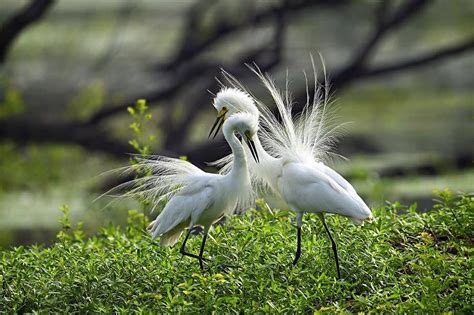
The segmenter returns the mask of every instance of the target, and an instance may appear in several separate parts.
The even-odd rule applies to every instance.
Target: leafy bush
[[[180,255],[179,248],[162,248],[143,231],[143,214],[130,211],[128,227],[122,228],[110,225],[94,237],[86,240],[80,228],[71,228],[64,208],[63,230],[59,233],[57,242],[49,248],[37,246],[15,248],[1,252],[0,275],[0,310],[8,312],[26,312],[46,310],[54,312],[113,312],[144,311],[197,313],[257,312],[350,311],[430,312],[453,311],[472,313],[473,270],[472,265],[474,199],[469,195],[456,196],[446,191],[440,194],[441,201],[433,212],[417,214],[415,205],[398,215],[402,207],[396,203],[374,211],[377,218],[376,222],[359,227],[353,225],[345,218],[330,216],[327,221],[338,244],[343,280],[335,280],[336,272],[329,241],[315,215],[306,215],[303,230],[303,254],[297,266],[291,266],[296,242],[296,233],[290,222],[295,216],[285,211],[272,212],[251,210],[244,214],[230,219],[223,226],[217,225],[210,235],[205,254],[211,259],[204,272],[200,271],[197,261]],[[201,236],[193,236],[188,243],[188,250],[198,252]],[[224,264],[239,265],[234,268],[223,268]]]

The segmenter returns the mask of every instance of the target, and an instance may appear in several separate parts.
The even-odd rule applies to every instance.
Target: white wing
[[[300,212],[326,212],[335,213],[361,220],[371,217],[370,209],[367,206],[357,194],[354,195],[346,190],[333,179],[318,169],[301,163],[288,163],[284,167],[282,176],[279,183],[280,190],[288,204]]]
[[[194,223],[193,219],[207,209],[211,207],[214,201],[213,196],[215,195],[213,187],[202,182],[201,180],[196,183],[188,186],[173,196],[160,214],[153,223],[151,230],[154,238],[170,232],[178,226],[182,226],[180,230],[174,232],[179,232],[183,229]]]
[[[351,184],[343,177],[338,173],[331,168],[322,163],[316,163],[315,167],[317,168],[333,180],[344,189],[348,192],[352,194],[356,194],[357,196],[357,193]]]
[[[145,199],[151,202],[151,209],[152,211],[159,205],[162,200],[170,199],[177,193],[207,173],[201,170],[189,162],[183,160],[161,156],[150,156],[137,158],[138,163],[133,165],[116,170],[125,173],[137,174],[141,176],[113,188],[110,192],[126,189],[122,197],[136,197]]]

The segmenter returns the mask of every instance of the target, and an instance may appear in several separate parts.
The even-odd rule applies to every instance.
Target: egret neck
[[[246,155],[244,149],[242,145],[238,139],[235,134],[235,130],[229,128],[229,125],[225,125],[223,132],[225,138],[227,142],[231,148],[233,156],[233,163],[231,173],[231,177],[235,178],[242,175],[249,178]]]

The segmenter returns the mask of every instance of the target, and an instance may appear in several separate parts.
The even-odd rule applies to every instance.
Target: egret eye
[[[246,130],[244,133],[245,137],[250,140],[252,138],[251,133],[249,130]]]
[[[220,111],[218,114],[218,117],[223,117],[221,118],[225,119],[225,116],[228,111],[227,107],[224,106]]]

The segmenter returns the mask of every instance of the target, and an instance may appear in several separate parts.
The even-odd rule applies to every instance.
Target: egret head
[[[258,128],[258,118],[248,113],[241,112],[231,115],[225,122],[223,126],[224,134],[227,135],[235,133],[238,133],[241,137],[247,144],[255,161],[258,163],[259,159],[253,138],[257,134]]]
[[[258,120],[259,112],[254,101],[251,96],[247,93],[243,91],[236,88],[230,88],[224,87],[217,94],[214,99],[213,105],[217,111],[217,117],[215,122],[210,131],[209,136],[215,131],[213,138],[217,135],[224,121],[229,117],[237,113],[247,113],[253,116]]]

